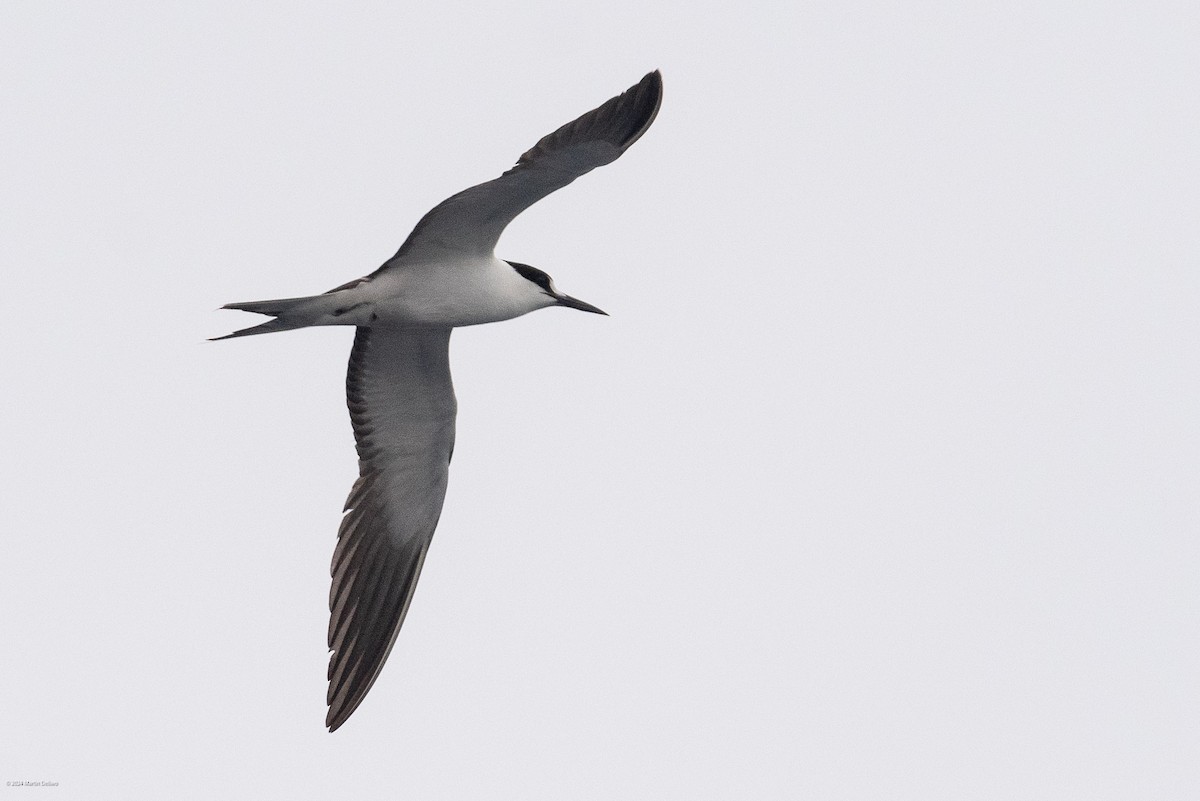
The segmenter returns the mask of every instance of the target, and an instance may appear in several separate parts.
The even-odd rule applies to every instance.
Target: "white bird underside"
[[[361,702],[380,673],[407,613],[443,504],[454,442],[457,405],[450,376],[448,350],[452,327],[509,319],[554,304],[600,311],[555,291],[547,276],[542,285],[492,253],[505,227],[527,207],[595,168],[614,161],[649,128],[663,99],[661,75],[655,70],[630,89],[540,140],[500,177],[462,191],[437,205],[420,220],[397,253],[374,273],[318,296],[232,304],[224,307],[272,315],[275,319],[220,339],[318,325],[356,325],[357,331],[348,369],[347,396],[359,457],[359,476],[348,498],[331,567],[327,727],[332,731],[341,726]]]

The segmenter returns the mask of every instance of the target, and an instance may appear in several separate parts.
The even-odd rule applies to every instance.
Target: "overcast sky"
[[[799,799],[1194,799],[1200,796],[1200,379],[1200,79],[1200,12],[1194,3],[654,3],[576,3],[6,3],[0,14],[0,237],[3,241],[0,590],[0,780],[59,782],[55,790],[5,787],[12,798]],[[449,497],[410,614],[381,679],[343,730],[324,731],[328,568],[343,502],[357,470],[342,385],[352,331],[326,328],[209,344],[252,317],[213,309],[226,302],[317,293],[376,269],[436,201],[501,172],[541,136],[629,86],[661,67],[666,97],[656,124],[622,159],[541,202],[509,228],[497,254],[546,269],[562,290],[608,310],[610,319],[556,309],[455,333],[450,347],[461,413]]]

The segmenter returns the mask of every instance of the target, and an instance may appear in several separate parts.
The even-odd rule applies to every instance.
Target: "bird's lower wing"
[[[360,474],[348,498],[331,567],[330,619],[328,637],[330,650],[327,726],[333,731],[340,727],[361,702],[382,669],[406,615],[443,504],[454,441],[456,405],[448,363],[450,328],[392,328],[375,326],[358,328],[347,374],[347,397],[358,449]]]

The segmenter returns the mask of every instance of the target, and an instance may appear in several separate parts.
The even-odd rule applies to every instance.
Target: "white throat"
[[[463,257],[431,263],[409,263],[401,269],[382,274],[377,278],[350,291],[362,290],[359,300],[370,304],[378,322],[438,326],[468,326],[511,319],[555,304],[556,300],[520,274],[506,262],[494,257]]]

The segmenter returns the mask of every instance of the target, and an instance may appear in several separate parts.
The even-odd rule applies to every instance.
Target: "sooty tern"
[[[359,456],[359,475],[347,499],[331,567],[327,727],[334,732],[354,712],[376,680],[401,628],[442,509],[455,437],[456,400],[449,371],[449,338],[453,327],[508,320],[545,307],[561,306],[604,315],[599,308],[559,292],[548,274],[528,265],[498,259],[493,251],[505,227],[529,206],[595,168],[614,161],[647,131],[662,101],[662,77],[657,70],[626,91],[541,139],[500,177],[459,192],[431,209],[418,223],[395,255],[371,274],[316,296],[227,304],[224,308],[269,315],[275,319],[216,339],[223,339],[321,325],[354,325],[357,329],[348,367],[347,398]]]

